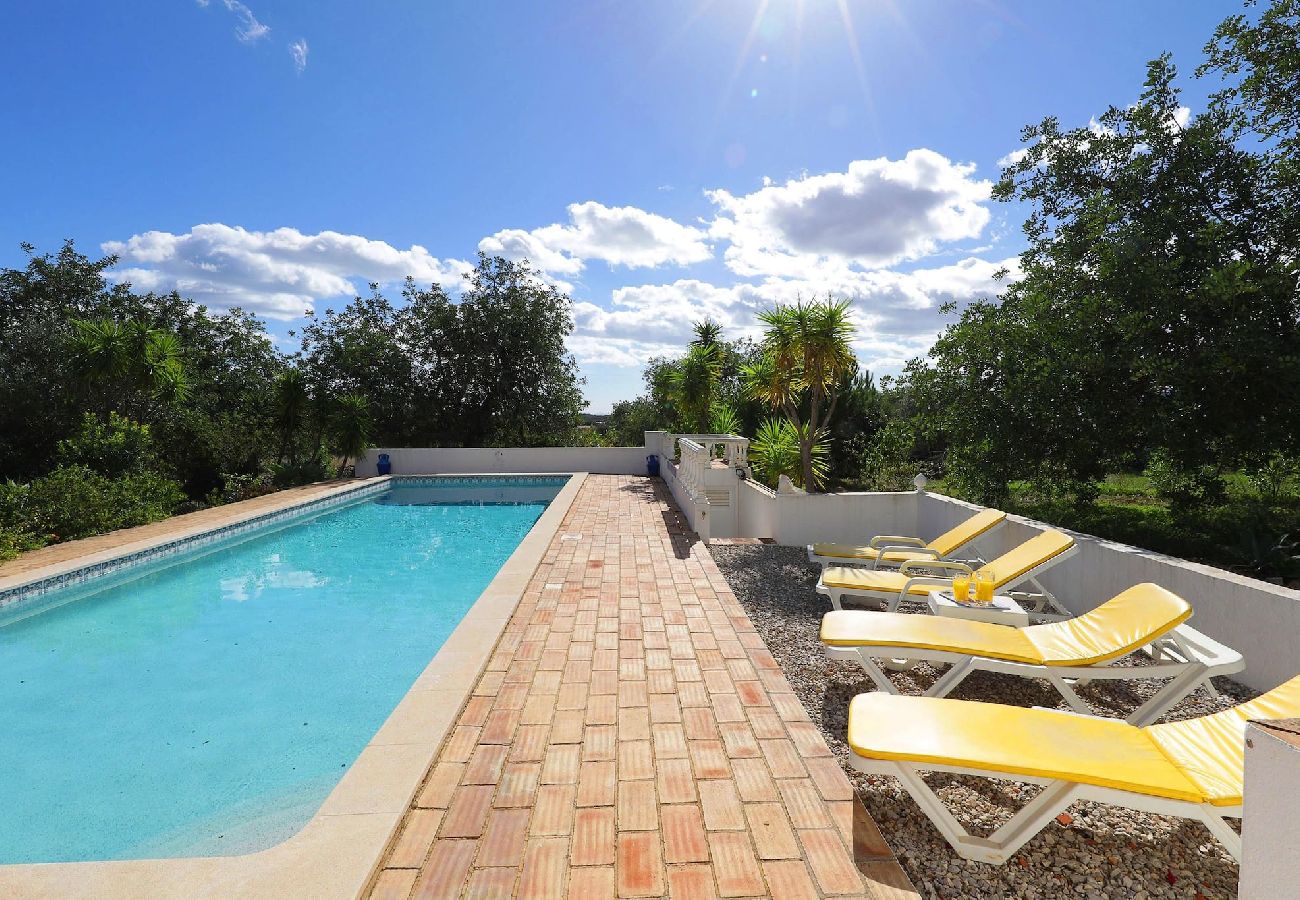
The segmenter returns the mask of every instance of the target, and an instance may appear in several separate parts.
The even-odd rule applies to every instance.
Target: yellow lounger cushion
[[[1141,728],[1116,720],[1081,717],[1062,712],[956,700],[875,693],[858,695],[849,706],[848,741],[853,751],[866,758],[951,766],[981,771],[1061,780],[1225,807],[1242,804],[1245,724],[1248,720],[1272,720],[1300,717],[1300,680],[1298,676],[1254,700],[1219,713],[1195,719]]]
[[[1271,720],[1300,717],[1300,676],[1251,701],[1219,713],[1190,720],[1151,726],[1145,729],[1161,750],[1199,786],[1211,804],[1219,806],[1233,806],[1242,803],[1245,723],[1249,720]]]
[[[869,546],[837,544],[813,544],[813,553],[818,556],[842,559],[865,560],[870,561],[882,557],[878,550]],[[934,559],[933,554],[927,553],[903,551],[889,551],[883,555],[884,560],[891,562],[900,563],[913,560]]]
[[[1064,621],[1036,625],[1021,629],[1024,636],[1036,649],[1045,665],[1092,665],[1126,656],[1187,620],[1192,614],[1192,607],[1179,596],[1153,583],[1142,583],[1129,588],[1087,613]]]
[[[1024,636],[1025,629],[969,620],[913,614],[852,610],[830,611],[823,617],[820,635],[822,642],[830,646],[860,646],[912,648],[951,652],[1035,664],[1042,662],[1039,652]]]
[[[1005,512],[993,509],[986,509],[967,519],[927,544],[927,548],[936,552],[942,557],[946,557],[999,524],[1007,517]],[[818,543],[812,545],[814,556],[872,561],[881,556],[877,549],[869,546],[831,543]],[[915,560],[931,558],[931,554],[902,551],[889,551],[882,557],[885,561],[899,563]]]
[[[1152,583],[1135,585],[1085,615],[1065,621],[1017,628],[1011,626],[948,618],[865,611],[831,611],[822,618],[821,642],[833,646],[872,646],[925,649],[1049,666],[1086,666],[1121,658],[1164,634],[1187,619],[1193,611],[1188,603],[1178,596]]]
[[[995,585],[999,587],[1008,583],[1032,569],[1070,549],[1075,543],[1071,537],[1059,531],[1051,530],[1041,533],[1004,554],[980,567],[979,571],[993,572]]]
[[[1204,802],[1202,790],[1167,757],[1142,729],[1118,720],[1088,718],[1062,712],[938,698],[890,695],[880,692],[857,695],[850,704],[848,730],[849,746],[862,757],[973,769],[993,773],[1074,782],[1193,802]]]
[[[909,578],[899,572],[891,570],[874,570],[851,567],[826,567],[822,577],[822,583],[830,587],[860,592],[877,592],[897,595],[903,589]],[[936,587],[932,585],[915,585],[909,590],[909,594],[925,597]]]
[[[995,588],[999,588],[1038,566],[1065,552],[1074,545],[1074,540],[1060,531],[1049,530],[1034,537],[1005,554],[987,563],[977,571],[993,572]],[[838,567],[826,567],[821,580],[828,587],[856,592],[896,594],[902,591],[909,577],[899,572]],[[922,584],[913,586],[909,591],[910,595],[926,596],[935,586]]]
[[[953,528],[937,537],[927,545],[945,557],[984,534],[1003,521],[1007,514],[1001,510],[985,509],[963,521]]]

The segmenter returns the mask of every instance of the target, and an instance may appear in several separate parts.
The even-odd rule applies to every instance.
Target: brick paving
[[[530,898],[913,897],[911,885],[705,548],[684,525],[660,481],[620,476],[589,476],[533,578],[514,616],[412,805],[371,889],[374,898],[511,897]]]

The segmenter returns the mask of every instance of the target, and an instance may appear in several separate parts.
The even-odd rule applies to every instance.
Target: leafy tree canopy
[[[1022,277],[1008,286],[999,301],[973,304],[938,340],[928,362],[913,361],[906,378],[923,429],[947,442],[949,471],[973,494],[991,499],[1005,494],[1008,480],[1024,478],[1079,494],[1109,470],[1144,465],[1153,453],[1184,471],[1214,473],[1278,449],[1294,450],[1300,437],[1295,398],[1300,395],[1300,302],[1297,290],[1296,208],[1277,201],[1280,156],[1243,146],[1242,131],[1260,121],[1278,122],[1272,101],[1260,95],[1244,105],[1228,90],[1207,110],[1190,118],[1180,104],[1173,62],[1167,55],[1151,62],[1145,87],[1135,105],[1111,108],[1090,126],[1064,129],[1054,117],[1024,129],[1024,157],[1004,171],[994,197],[1025,202],[1031,211],[1023,227],[1030,246],[1021,258]],[[1265,95],[1272,88],[1252,82],[1251,40],[1229,28],[1215,66],[1242,74]]]

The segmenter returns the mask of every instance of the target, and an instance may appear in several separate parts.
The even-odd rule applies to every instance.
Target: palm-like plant
[[[814,447],[824,435],[835,409],[838,396],[836,386],[855,370],[857,365],[850,342],[856,329],[848,316],[849,301],[836,301],[828,297],[824,301],[786,305],[780,304],[759,314],[759,319],[767,326],[761,358],[745,370],[746,391],[754,398],[781,412],[798,434],[802,479],[805,488],[819,485],[814,470]],[[805,398],[807,402],[807,418],[801,414]]]
[[[681,413],[688,429],[699,431],[707,430],[716,387],[721,376],[721,361],[717,345],[692,344],[686,354],[672,369],[670,395]]]
[[[186,402],[193,391],[184,365],[184,350],[178,338],[171,332],[153,328],[140,321],[129,321],[124,324],[105,319],[73,321],[74,330],[70,350],[79,364],[87,386],[97,391],[104,400],[104,411],[111,410],[114,400],[127,408],[143,406],[122,394],[145,395],[163,403]],[[138,419],[141,409],[137,408],[133,410]]]
[[[693,324],[693,330],[696,336],[692,341],[692,345],[703,346],[716,346],[721,343],[722,325],[709,319],[706,319]]]
[[[770,486],[776,487],[782,474],[790,477],[795,484],[807,490],[813,490],[824,485],[829,472],[829,450],[824,433],[813,434],[811,480],[806,477],[802,463],[802,430],[788,420],[773,416],[760,424],[750,445],[750,460],[759,478]]]
[[[305,422],[310,400],[305,376],[299,368],[287,368],[277,377],[274,392],[275,416],[276,427],[280,437],[280,446],[277,459],[283,461],[287,458],[291,465],[297,463],[297,438]]]
[[[183,403],[191,397],[192,389],[184,364],[184,352],[178,336],[170,332],[150,328],[138,323],[133,323],[131,330],[137,354],[134,367],[137,383],[159,401],[171,403]]]
[[[340,475],[347,471],[349,459],[358,459],[369,448],[372,431],[372,418],[368,400],[365,396],[357,394],[349,394],[338,398],[332,424],[333,438],[336,450],[342,457]]]
[[[741,427],[740,421],[734,409],[726,403],[715,402],[710,410],[709,433],[720,435],[738,434]]]

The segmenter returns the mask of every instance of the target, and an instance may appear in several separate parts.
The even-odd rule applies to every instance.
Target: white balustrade
[[[680,458],[678,469],[678,476],[689,493],[694,498],[703,495],[705,488],[705,473],[710,464],[709,450],[702,444],[690,438],[680,437],[677,441]]]
[[[748,439],[737,435],[725,434],[672,434],[669,442],[679,447],[683,439],[688,440],[705,448],[709,459],[721,459],[731,467],[742,466],[748,468]]]

